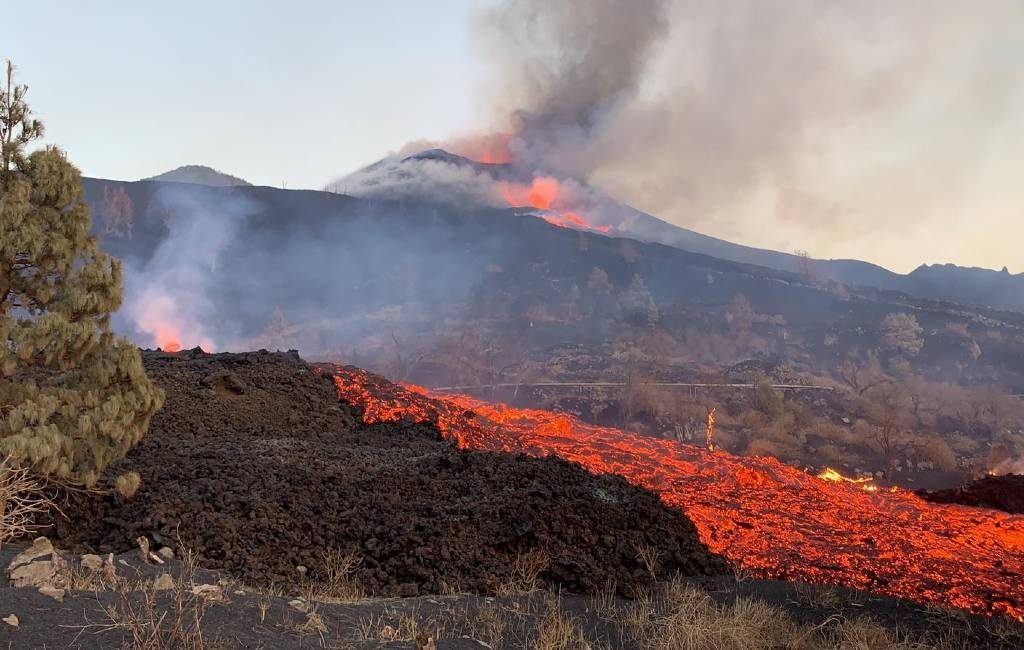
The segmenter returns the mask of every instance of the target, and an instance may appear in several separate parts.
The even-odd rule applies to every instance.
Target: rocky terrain
[[[334,385],[294,355],[265,353],[207,355],[199,351],[144,354],[147,371],[167,393],[166,405],[155,417],[149,434],[111,473],[137,471],[143,484],[131,501],[114,494],[72,494],[52,534],[59,545],[78,552],[117,553],[133,548],[138,537],[196,552],[202,567],[221,570],[253,584],[292,584],[325,575],[330,552],[352,553],[359,564],[352,577],[367,594],[408,596],[454,590],[493,593],[521,576],[526,560],[537,566],[539,582],[576,593],[595,593],[613,584],[620,593],[632,592],[663,576],[716,574],[728,570],[724,562],[704,549],[692,524],[653,495],[612,476],[596,476],[561,459],[460,451],[429,426],[413,423],[361,426],[338,400]],[[644,564],[643,552],[657,558],[654,565]]]
[[[1001,510],[1013,514],[1024,514],[1024,475],[1016,474],[1010,474],[999,476],[987,476],[960,486],[943,490],[925,491],[918,492],[926,500],[938,503],[950,503]]]
[[[0,548],[0,643],[13,647],[188,647],[504,648],[677,647],[685,641],[700,647],[772,648],[796,639],[806,648],[875,647],[1014,648],[1024,639],[1019,625],[848,589],[752,579],[734,571],[701,544],[689,519],[651,494],[612,476],[596,476],[564,460],[455,449],[432,426],[411,422],[365,425],[347,405],[338,403],[335,385],[292,353],[205,354],[197,350],[175,353],[145,352],[146,369],[168,395],[146,439],[110,474],[134,469],[143,483],[131,500],[107,490],[67,494],[46,538]]]

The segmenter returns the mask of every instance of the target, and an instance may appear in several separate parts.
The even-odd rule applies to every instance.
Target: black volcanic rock
[[[987,476],[955,488],[936,491],[918,491],[919,495],[926,500],[937,503],[957,504],[1001,510],[1013,514],[1024,514],[1024,475],[1014,474],[997,476]]]
[[[624,594],[650,585],[651,577],[636,549],[649,548],[657,559],[656,576],[720,574],[727,564],[703,546],[691,521],[652,494],[613,476],[597,476],[566,460],[458,450],[428,425],[411,423],[362,426],[339,401],[334,383],[289,353],[205,354],[191,351],[179,353],[144,352],[146,371],[167,394],[166,406],[155,415],[149,434],[109,474],[135,470],[143,482],[130,502],[114,494],[72,494],[54,531],[58,546],[80,552],[121,552],[133,548],[141,535],[158,544],[193,550],[204,568],[223,570],[253,583],[300,584],[299,566],[306,566],[312,579],[324,575],[326,550],[355,551],[363,558],[355,579],[373,594],[439,593],[447,588],[489,593],[517,578],[521,557],[543,557],[542,581],[575,593],[596,593],[612,584]],[[235,392],[222,379],[234,376],[246,389]]]

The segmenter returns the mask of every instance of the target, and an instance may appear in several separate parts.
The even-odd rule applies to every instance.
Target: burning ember
[[[855,478],[846,477],[836,470],[831,468],[826,468],[816,476],[817,478],[828,481],[853,484],[858,486],[862,489],[868,491],[877,491],[879,487],[873,484],[873,479],[869,477]]]
[[[614,473],[660,494],[664,502],[689,514],[707,546],[759,577],[836,584],[989,614],[1006,614],[1024,620],[1024,517],[983,509],[928,503],[909,491],[867,491],[857,479],[821,479],[766,457],[743,458],[675,442],[582,423],[566,415],[481,402],[467,396],[433,395],[421,387],[393,385],[354,367],[329,367],[342,399],[362,409],[365,423],[405,420],[430,422],[462,448],[525,453],[540,456],[553,453],[600,473]]]

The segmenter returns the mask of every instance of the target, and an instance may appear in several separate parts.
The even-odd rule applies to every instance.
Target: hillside
[[[243,179],[227,174],[206,166],[198,165],[186,165],[142,180],[187,183],[219,187],[242,186],[248,186],[252,184]]]
[[[755,313],[752,326],[764,343],[760,354],[785,358],[803,367],[835,367],[850,352],[879,336],[879,324],[888,313],[910,311],[922,325],[925,345],[914,366],[962,382],[996,381],[1024,393],[1024,314],[916,298],[904,293],[809,280],[801,275],[699,254],[664,245],[554,227],[520,209],[496,208],[461,210],[432,203],[371,201],[325,192],[284,190],[262,187],[220,188],[142,182],[126,183],[86,179],[86,191],[105,250],[127,261],[137,283],[161,289],[169,300],[188,295],[174,315],[183,331],[183,347],[197,344],[188,329],[218,322],[219,346],[244,347],[242,343],[269,345],[275,307],[283,312],[279,336],[316,354],[355,350],[372,356],[393,347],[387,329],[403,337],[412,329],[425,339],[469,322],[487,322],[534,349],[614,340],[629,322],[626,302],[651,295],[661,325],[673,331],[729,329],[722,318],[737,295],[743,295]],[[130,236],[105,230],[104,193],[124,192],[134,215]],[[964,335],[979,342],[980,355],[964,366],[960,351]],[[739,349],[717,360],[729,365],[745,358]],[[258,290],[249,282],[255,269],[263,272]],[[124,319],[121,328],[139,328],[142,319]],[[139,329],[139,343],[152,344]],[[197,274],[197,265],[216,272]]]
[[[865,286],[904,292],[918,297],[1024,311],[1024,273],[1015,274],[946,264],[922,265],[910,274],[900,274],[871,263],[847,259],[806,259],[796,254],[751,247],[708,236],[665,221],[624,204],[576,179],[561,182],[570,187],[575,200],[599,224],[610,226],[616,234],[650,242],[655,242],[731,261],[762,266],[793,273],[812,274],[823,280],[832,280],[846,285]],[[376,199],[485,201],[488,181],[530,183],[537,172],[510,164],[484,164],[438,149],[432,149],[407,157],[380,161],[339,179],[328,186],[330,190]]]

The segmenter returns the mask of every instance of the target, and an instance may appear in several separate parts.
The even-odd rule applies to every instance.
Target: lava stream
[[[989,614],[1005,614],[1024,619],[1024,517],[989,510],[927,503],[909,491],[867,491],[847,481],[826,481],[767,457],[739,457],[694,446],[583,423],[563,414],[487,403],[466,396],[436,395],[420,387],[393,384],[357,368],[329,366],[342,399],[363,410],[365,423],[406,420],[430,422],[462,448],[526,453],[537,456],[554,454],[581,464],[593,472],[614,473],[658,493],[666,504],[687,512],[707,546],[758,577],[842,585]]]

